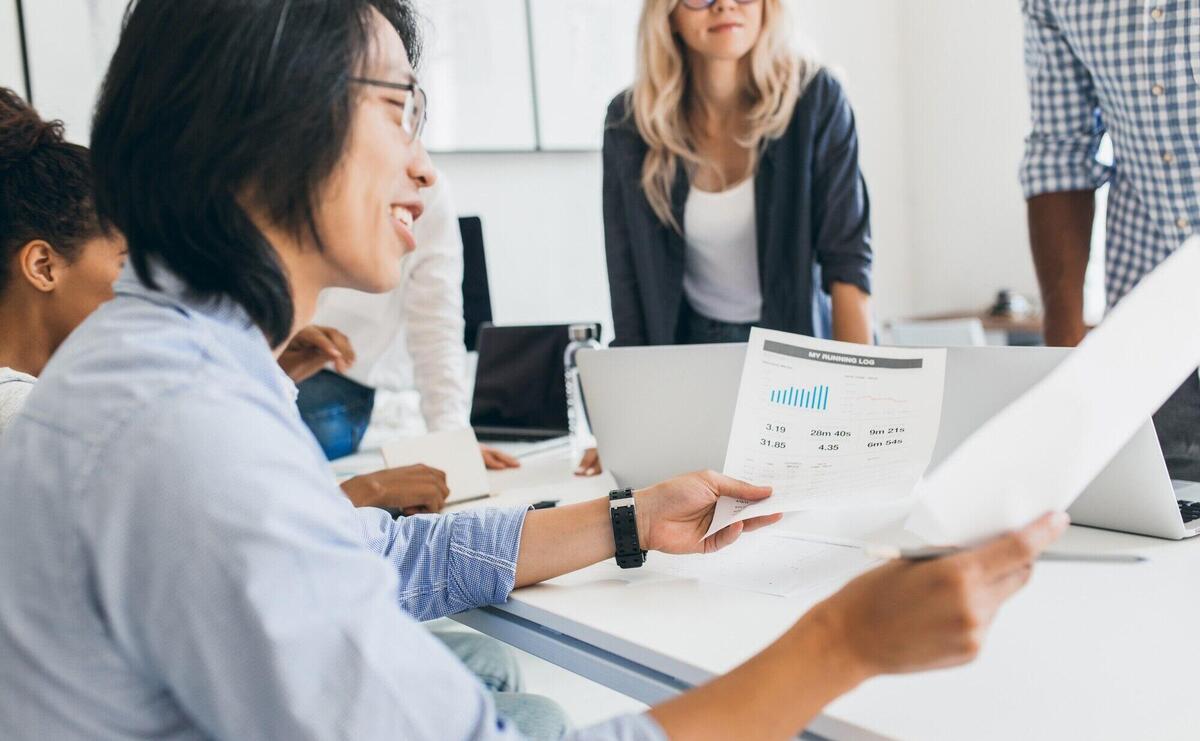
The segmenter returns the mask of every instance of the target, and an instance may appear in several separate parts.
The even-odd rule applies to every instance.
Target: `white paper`
[[[725,498],[718,502],[709,534],[739,520],[781,512],[873,506],[909,497],[932,456],[940,418],[946,353],[944,349],[887,348],[850,344],[755,328],[751,333],[724,468],[727,475],[759,485],[773,486],[773,496],[757,503]]]
[[[919,487],[917,505],[906,526],[928,542],[966,544],[1021,526],[1045,512],[1065,510],[1200,362],[1200,239],[1192,238],[1139,284],[1083,343],[1049,375],[965,440]]]
[[[422,436],[398,439],[385,443],[382,448],[383,457],[388,468],[393,468],[421,464],[443,471],[446,475],[450,495],[445,504],[450,504],[489,493],[490,489],[486,470],[478,443],[473,430],[467,429],[459,431],[435,433]]]
[[[678,556],[657,553],[651,554],[642,570],[647,573],[714,584],[779,596],[796,596],[825,589],[831,591],[878,563],[859,548],[812,542],[786,537],[777,537],[766,531],[743,536],[733,544],[715,553]]]

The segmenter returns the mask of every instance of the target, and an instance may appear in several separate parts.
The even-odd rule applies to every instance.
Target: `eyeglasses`
[[[709,8],[717,2],[717,0],[682,0],[682,4],[686,7],[693,10],[704,10]],[[759,0],[734,0],[739,4],[751,4]]]
[[[427,120],[427,96],[423,89],[415,82],[400,83],[357,77],[352,77],[348,80],[354,83],[408,92],[404,104],[401,121],[402,128],[414,143],[419,141]]]

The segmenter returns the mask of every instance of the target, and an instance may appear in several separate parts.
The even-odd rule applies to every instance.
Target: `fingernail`
[[[1070,523],[1070,516],[1065,512],[1054,512],[1051,517],[1051,524],[1057,529],[1061,529],[1067,527]]]

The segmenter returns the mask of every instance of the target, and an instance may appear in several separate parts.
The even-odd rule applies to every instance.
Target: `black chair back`
[[[463,274],[463,313],[465,322],[464,341],[467,351],[476,351],[480,325],[493,319],[481,219],[475,216],[459,217],[459,225],[463,246],[464,269]]]

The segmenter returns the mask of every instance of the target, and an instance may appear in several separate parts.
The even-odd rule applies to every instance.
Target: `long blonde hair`
[[[685,44],[671,29],[669,17],[680,0],[645,0],[639,22],[636,78],[628,94],[626,110],[632,112],[639,134],[649,148],[642,166],[641,186],[653,210],[662,222],[682,232],[672,210],[671,191],[680,160],[691,171],[706,164],[696,151],[688,115],[690,75]],[[793,44],[785,0],[764,0],[762,31],[749,56],[749,108],[745,133],[736,141],[751,152],[751,171],[755,171],[757,159],[768,142],[783,135],[790,123],[796,102],[820,68],[814,60],[798,53]]]

